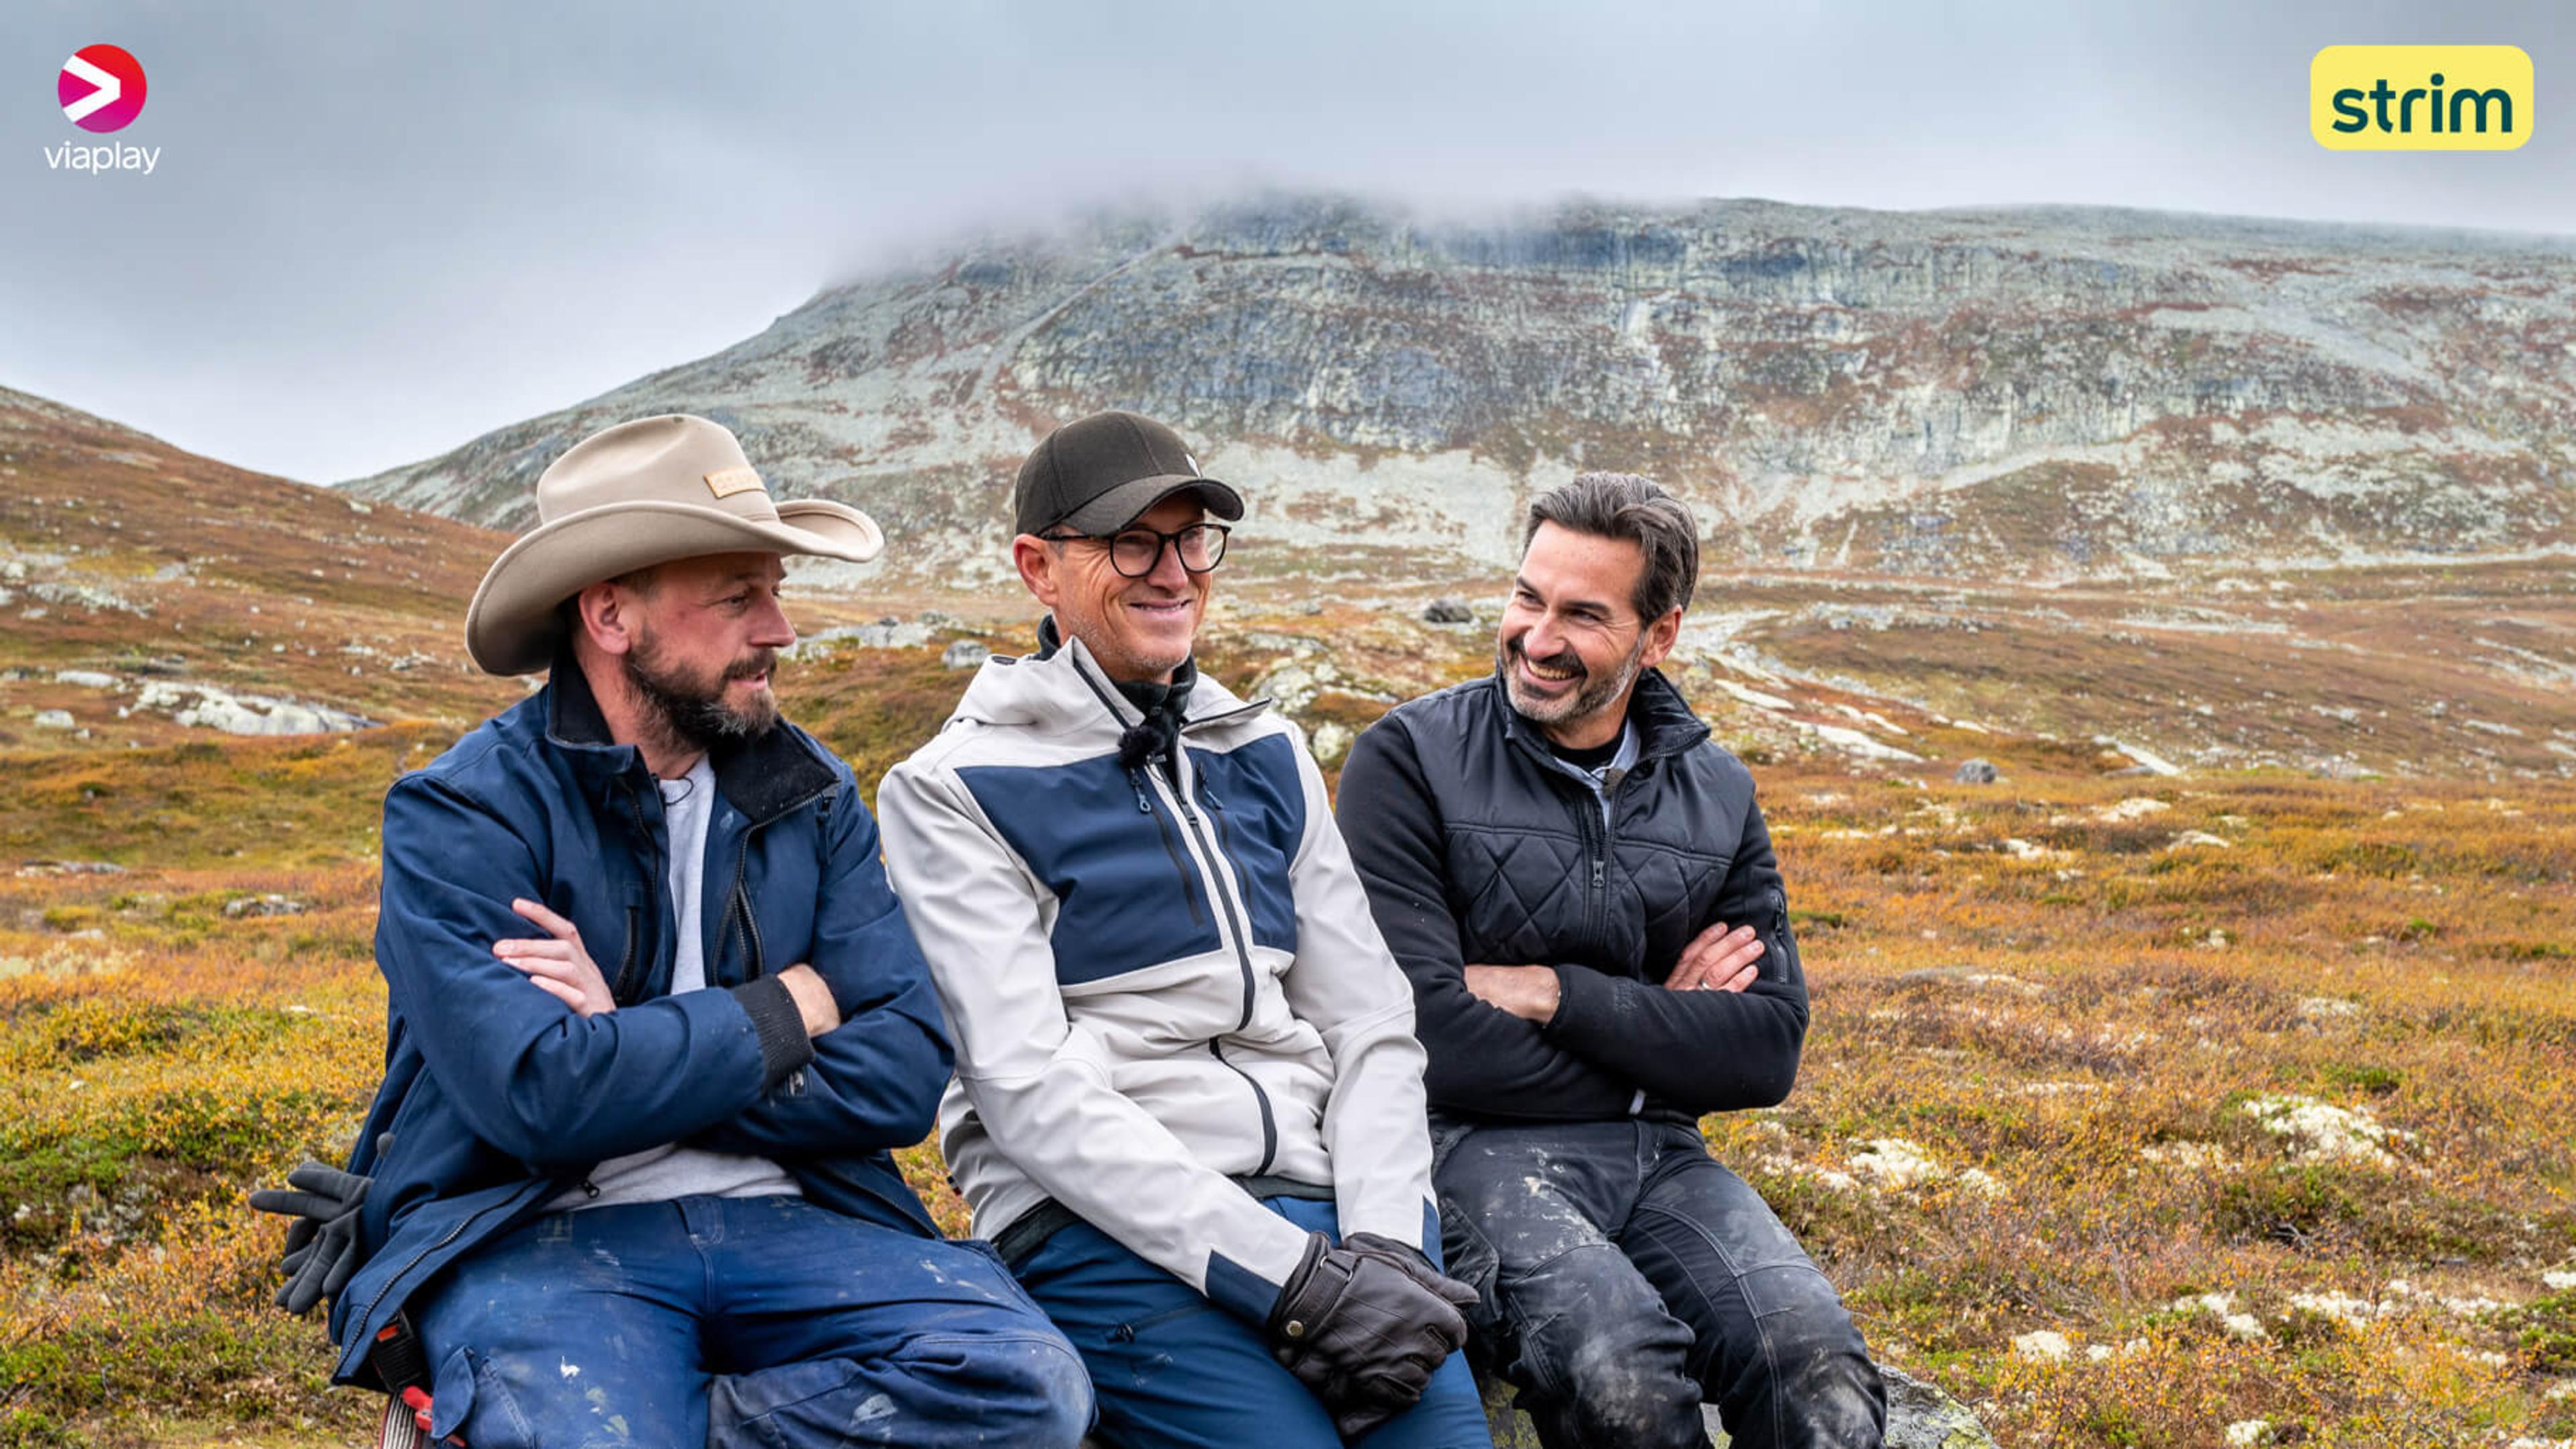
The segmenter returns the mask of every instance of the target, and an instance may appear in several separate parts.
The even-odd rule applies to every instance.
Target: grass
[[[1994,758],[2007,784],[1943,784],[1817,752],[1684,673],[1714,723],[1770,760],[1756,772],[1792,891],[1816,1012],[1798,1093],[1780,1109],[1708,1119],[1713,1148],[1755,1182],[1843,1287],[1880,1355],[1968,1400],[2008,1445],[2221,1445],[2229,1424],[2267,1419],[2277,1442],[2489,1444],[2576,1436],[2576,1306],[2541,1276],[2576,1266],[2576,959],[2576,787],[2562,781],[2320,780],[2274,770],[2115,779],[2091,751],[2033,738],[1917,731],[1923,750]],[[275,1231],[241,1200],[306,1153],[340,1153],[381,1068],[383,993],[372,967],[376,805],[385,782],[441,749],[454,728],[416,723],[347,737],[0,754],[0,846],[15,860],[112,862],[123,870],[69,872],[45,862],[0,877],[0,1444],[351,1443],[371,1422],[362,1396],[328,1391],[322,1333],[267,1306]],[[935,649],[824,653],[789,678],[792,712],[871,780],[939,722],[968,676],[939,669]],[[1474,671],[1481,638],[1433,654],[1380,620],[1299,620],[1348,641],[1305,723],[1357,727],[1395,697]],[[903,1154],[907,1173],[952,1232],[964,1216],[928,1143]],[[1244,684],[1276,664],[1248,630],[1211,646],[1211,667]],[[2311,1107],[2374,1150],[2273,1130]]]

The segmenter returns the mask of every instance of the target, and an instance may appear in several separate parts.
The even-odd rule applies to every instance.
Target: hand
[[[1766,949],[1749,925],[1730,929],[1721,921],[1708,927],[1688,944],[1664,984],[1670,990],[1699,990],[1744,991],[1758,976],[1758,961]]]
[[[509,939],[495,943],[493,953],[509,965],[525,973],[534,985],[560,1000],[584,1018],[616,1010],[616,1003],[604,978],[588,954],[573,923],[534,900],[513,899],[512,910],[550,934],[551,940]]]
[[[1317,1232],[1268,1318],[1274,1354],[1331,1414],[1343,1439],[1354,1439],[1415,1405],[1436,1368],[1465,1343],[1466,1327],[1460,1308],[1475,1299],[1473,1291],[1430,1272],[1427,1261],[1389,1240],[1361,1233],[1337,1247]]]
[[[1546,966],[1505,966],[1473,964],[1464,967],[1466,986],[1471,995],[1513,1015],[1543,1027],[1553,1019],[1561,1000],[1561,983],[1554,969]]]
[[[808,1038],[819,1037],[839,1027],[843,1019],[828,984],[808,964],[798,963],[779,973],[778,980],[786,987],[797,1004]]]
[[[358,1218],[371,1180],[308,1158],[288,1175],[289,1189],[261,1189],[248,1195],[253,1209],[290,1216],[280,1268],[286,1279],[274,1296],[274,1303],[292,1313],[306,1313],[325,1296],[337,1296],[358,1264]]]

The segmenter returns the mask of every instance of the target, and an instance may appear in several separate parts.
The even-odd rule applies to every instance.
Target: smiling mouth
[[[1556,685],[1576,682],[1584,676],[1580,666],[1543,666],[1516,648],[1514,658],[1525,678],[1543,684]]]

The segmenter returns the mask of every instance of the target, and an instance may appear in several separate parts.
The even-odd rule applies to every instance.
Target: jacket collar
[[[1710,730],[1659,669],[1649,669],[1640,674],[1629,703],[1628,721],[1638,732],[1638,757],[1639,763],[1682,754],[1710,738]],[[1543,754],[1549,753],[1546,737],[1539,727],[1511,706],[1508,688],[1498,672],[1491,683],[1507,737]]]
[[[1052,733],[1098,731],[1112,740],[1141,719],[1141,711],[1123,695],[1079,637],[1065,638],[1055,630],[1051,616],[1039,626],[1040,651],[1026,656],[992,656],[970,684],[951,717],[993,726],[1031,728]],[[1244,702],[1210,674],[1197,672],[1187,702],[1180,730],[1185,736],[1257,716],[1272,705],[1266,697]]]
[[[718,791],[755,825],[764,824],[828,791],[836,782],[835,772],[804,743],[798,731],[782,722],[755,740],[721,742],[708,753]],[[567,645],[558,649],[547,687],[547,742],[562,752],[585,781],[600,791],[629,776],[650,776],[639,747],[615,741],[586,676]]]

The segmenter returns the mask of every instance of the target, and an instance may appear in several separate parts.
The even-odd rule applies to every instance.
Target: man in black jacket
[[[1654,667],[1672,648],[1696,578],[1697,540],[1690,513],[1650,481],[1623,474],[1585,474],[1530,504],[1523,557],[1499,631],[1496,674],[1401,706],[1359,738],[1342,774],[1339,817],[1383,935],[1415,986],[1435,1144],[1435,1177],[1450,1271],[1482,1292],[1470,1322],[1550,1445],[1705,1446],[1699,1404],[1714,1402],[1739,1446],[1876,1446],[1884,1435],[1881,1381],[1834,1289],[1751,1187],[1709,1155],[1695,1124],[1700,1113],[1776,1105],[1794,1082],[1809,1007],[1784,892],[1750,778]]]

